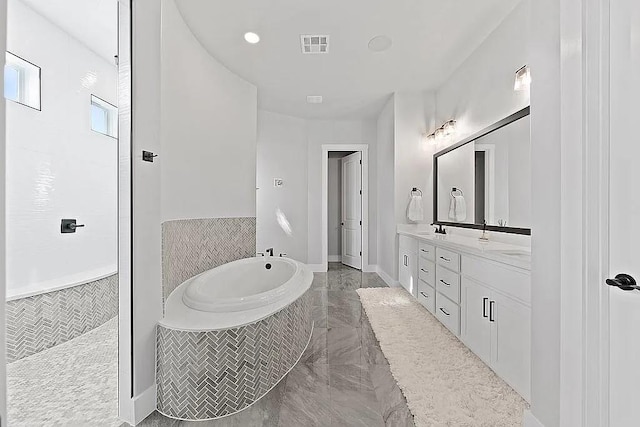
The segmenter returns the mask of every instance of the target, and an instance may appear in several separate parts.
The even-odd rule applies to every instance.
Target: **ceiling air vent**
[[[323,101],[323,97],[319,95],[309,95],[311,96],[307,96],[307,103],[312,104],[321,104]]]
[[[329,35],[301,35],[301,48],[303,54],[321,54],[328,53],[329,49]]]

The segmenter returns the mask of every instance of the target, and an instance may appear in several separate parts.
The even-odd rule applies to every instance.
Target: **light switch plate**
[[[284,186],[284,180],[279,178],[274,178],[274,186],[275,188],[279,188]]]

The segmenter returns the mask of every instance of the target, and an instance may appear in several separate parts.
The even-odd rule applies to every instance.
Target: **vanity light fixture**
[[[515,79],[514,90],[517,91],[522,91],[529,90],[530,86],[532,80],[529,66],[525,65],[516,71],[515,75]]]
[[[244,34],[244,37],[245,41],[251,44],[255,44],[259,43],[260,39],[259,35],[253,32],[248,32]]]
[[[456,120],[449,120],[443,124],[433,132],[429,134],[425,133],[424,137],[426,142],[429,143],[433,142],[437,142],[443,138],[448,137],[454,134],[456,130]]]

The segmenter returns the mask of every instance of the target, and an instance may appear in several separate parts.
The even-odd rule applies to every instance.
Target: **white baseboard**
[[[342,261],[342,257],[339,255],[329,255],[328,258],[328,262],[340,262]]]
[[[398,281],[394,279],[386,273],[383,269],[378,267],[376,271],[379,276],[391,287],[400,287],[400,285]]]
[[[326,272],[327,270],[323,264],[307,264],[307,265],[311,270],[313,272]]]
[[[128,423],[132,425],[136,425],[143,421],[148,416],[156,410],[156,406],[157,392],[156,385],[155,383],[143,392],[132,398],[127,406],[129,406],[130,413],[126,414],[121,413],[120,418]]]
[[[363,267],[363,272],[373,272],[377,273],[378,267],[377,265],[367,265]]]
[[[525,410],[524,414],[523,425],[525,427],[544,427],[544,425],[532,414],[530,410]]]

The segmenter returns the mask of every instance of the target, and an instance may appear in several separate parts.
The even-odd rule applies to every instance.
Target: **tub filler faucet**
[[[273,257],[274,253],[274,249],[273,248],[270,248],[266,249],[265,253],[269,256]]]

